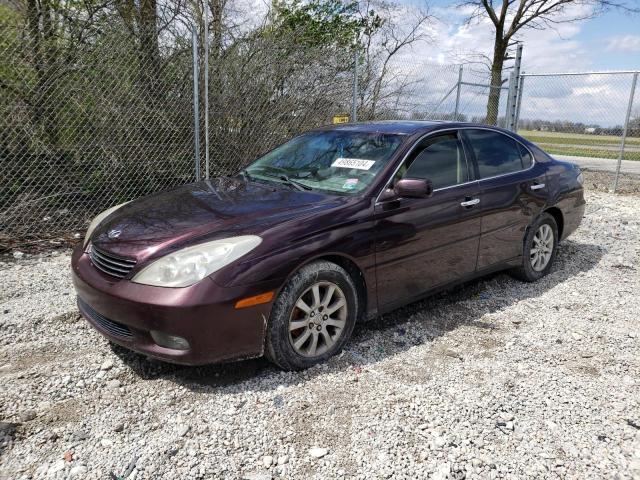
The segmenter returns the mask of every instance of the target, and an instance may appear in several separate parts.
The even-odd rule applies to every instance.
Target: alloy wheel
[[[327,281],[319,281],[307,288],[297,300],[291,314],[289,321],[289,340],[296,353],[306,357],[315,357],[323,354],[331,348],[341,336],[345,328],[348,314],[347,301],[345,295],[338,285]]]
[[[545,224],[540,225],[533,238],[533,244],[530,250],[530,260],[533,270],[540,272],[546,268],[552,256],[554,245],[554,235],[551,226],[545,223]]]

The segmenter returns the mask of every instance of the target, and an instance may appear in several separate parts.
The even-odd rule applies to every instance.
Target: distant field
[[[552,154],[618,159],[620,142],[621,138],[616,136],[597,135],[574,133],[564,133],[540,131],[534,131],[520,130],[518,133],[529,140],[537,144],[546,151]],[[640,137],[627,137],[625,152],[623,158],[627,160],[640,160]]]

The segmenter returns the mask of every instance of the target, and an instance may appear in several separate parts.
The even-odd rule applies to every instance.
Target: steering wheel
[[[287,169],[280,167],[269,165],[265,165],[260,167],[274,171],[281,172],[286,174],[291,173]]]

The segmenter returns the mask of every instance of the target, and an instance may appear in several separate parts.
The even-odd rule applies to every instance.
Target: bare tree
[[[502,74],[505,61],[509,59],[509,49],[516,43],[518,35],[525,29],[535,29],[540,30],[551,28],[560,23],[574,22],[595,17],[610,9],[622,9],[629,12],[640,12],[636,0],[632,0],[632,5],[614,0],[505,0],[501,3],[494,4],[494,0],[469,0],[461,2],[461,6],[472,8],[468,21],[472,22],[489,17],[495,31],[493,54],[491,61],[491,86],[487,102],[485,122],[489,124],[496,124],[498,115]]]
[[[413,82],[407,76],[397,72],[393,72],[390,67],[397,56],[418,43],[432,41],[425,27],[433,20],[426,3],[423,8],[413,8],[402,16],[402,24],[394,20],[394,10],[398,6],[379,0],[367,0],[360,3],[360,9],[362,13],[363,23],[372,27],[365,30],[361,43],[364,52],[362,62],[363,69],[360,80],[360,108],[364,110],[364,116],[368,118],[376,118],[382,105],[386,107],[392,106]],[[377,19],[371,18],[371,12],[376,11]]]

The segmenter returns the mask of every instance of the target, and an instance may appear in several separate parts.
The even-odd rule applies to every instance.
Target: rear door
[[[544,207],[547,190],[544,166],[534,162],[533,156],[527,148],[513,137],[500,131],[488,129],[464,129],[463,134],[466,144],[472,155],[476,176],[479,181],[479,200],[478,209],[482,216],[480,239],[478,255],[477,270],[481,271],[516,258],[522,254],[524,236],[527,227]]]
[[[430,198],[402,198],[383,201],[376,204],[376,264],[379,307],[386,309],[418,297],[433,288],[463,277],[474,272],[475,268],[480,229],[480,218],[477,212],[478,184],[473,180],[458,131],[431,135],[419,141],[394,177],[393,181],[403,178],[421,178],[431,180],[434,190]]]

